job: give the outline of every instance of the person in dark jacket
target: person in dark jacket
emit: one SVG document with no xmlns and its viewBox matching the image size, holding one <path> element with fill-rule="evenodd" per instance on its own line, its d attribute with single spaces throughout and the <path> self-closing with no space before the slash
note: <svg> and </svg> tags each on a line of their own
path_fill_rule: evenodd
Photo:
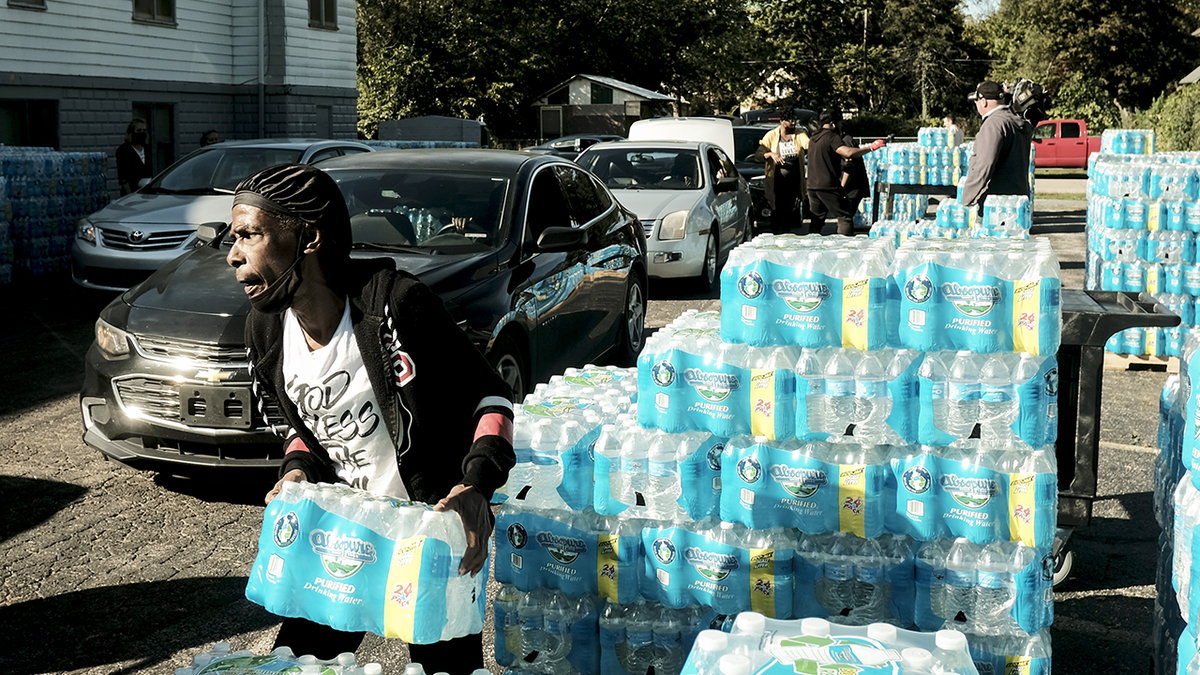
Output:
<svg viewBox="0 0 1200 675">
<path fill-rule="evenodd" d="M 287 481 L 344 482 L 379 495 L 436 504 L 435 510 L 455 510 L 462 519 L 468 544 L 458 573 L 478 574 L 485 562 L 493 521 L 488 502 L 515 462 L 512 445 L 513 409 L 508 388 L 445 310 L 441 301 L 412 275 L 394 269 L 390 259 L 350 262 L 350 219 L 339 188 L 327 174 L 311 166 L 294 164 L 268 168 L 242 181 L 235 191 L 231 232 L 234 244 L 226 257 L 253 305 L 244 329 L 256 394 L 271 393 L 289 426 L 279 480 L 265 498 L 269 504 Z M 364 634 L 343 632 L 300 618 L 286 618 L 274 644 L 326 659 L 358 648 Z M 481 634 L 428 645 L 410 645 L 411 658 L 431 671 L 463 675 L 483 665 Z"/>
<path fill-rule="evenodd" d="M 853 237 L 853 212 L 843 184 L 844 169 L 842 161 L 856 159 L 885 145 L 884 140 L 877 140 L 865 148 L 857 148 L 852 143 L 847 145 L 840 130 L 842 115 L 838 108 L 822 110 L 818 118 L 820 128 L 812 137 L 809 144 L 808 161 L 808 193 L 810 212 L 810 233 L 821 233 L 827 216 L 832 214 L 837 220 L 837 234 Z"/>
<path fill-rule="evenodd" d="M 995 82 L 981 82 L 968 99 L 973 100 L 983 121 L 975 140 L 962 195 L 962 205 L 977 206 L 981 215 L 984 200 L 990 195 L 1030 195 L 1029 172 L 1030 145 L 1034 132 L 1033 125 L 1009 110 L 1006 93 L 1001 85 Z"/>
<path fill-rule="evenodd" d="M 857 212 L 861 202 L 870 195 L 870 186 L 864 160 L 860 156 L 843 160 L 843 172 L 841 180 L 842 186 L 847 198 L 851 218 Z M 842 137 L 843 146 L 855 150 L 859 149 L 855 140 L 850 134 L 844 133 Z"/>
<path fill-rule="evenodd" d="M 121 197 L 137 190 L 142 179 L 153 177 L 152 160 L 149 149 L 148 127 L 146 121 L 140 118 L 133 118 L 127 126 L 123 144 L 116 149 L 117 170 Z"/>
</svg>

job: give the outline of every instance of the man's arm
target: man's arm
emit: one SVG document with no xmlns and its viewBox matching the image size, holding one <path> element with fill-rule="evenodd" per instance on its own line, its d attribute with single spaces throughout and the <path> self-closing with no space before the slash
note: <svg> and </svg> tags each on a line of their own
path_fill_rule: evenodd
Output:
<svg viewBox="0 0 1200 675">
<path fill-rule="evenodd" d="M 1000 147 L 1000 141 L 998 125 L 988 125 L 986 118 L 974 143 L 972 155 L 969 160 L 967 177 L 963 189 L 962 204 L 969 207 L 975 205 L 988 185 L 994 173 Z"/>
<path fill-rule="evenodd" d="M 843 145 L 836 149 L 837 154 L 846 159 L 855 159 L 863 156 L 886 145 L 886 141 L 879 139 L 867 146 L 860 148 L 853 148 L 849 146 Z"/>
</svg>

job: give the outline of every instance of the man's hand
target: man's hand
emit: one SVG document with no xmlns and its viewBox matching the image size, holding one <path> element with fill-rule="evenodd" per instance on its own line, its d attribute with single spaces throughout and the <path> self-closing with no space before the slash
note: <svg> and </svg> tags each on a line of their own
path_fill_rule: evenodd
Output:
<svg viewBox="0 0 1200 675">
<path fill-rule="evenodd" d="M 469 573 L 473 577 L 481 570 L 486 559 L 488 542 L 493 530 L 489 502 L 474 487 L 460 484 L 454 487 L 449 494 L 434 506 L 434 511 L 444 511 L 451 510 L 457 512 L 462 520 L 466 536 L 467 544 L 459 569 L 459 575 Z"/>
<path fill-rule="evenodd" d="M 285 474 L 275 485 L 270 492 L 268 492 L 265 498 L 265 503 L 269 504 L 281 491 L 285 482 L 302 482 L 307 481 L 307 477 L 303 470 L 299 469 L 293 469 Z"/>
<path fill-rule="evenodd" d="M 870 144 L 868 147 L 872 151 L 878 150 L 886 145 L 886 141 L 882 139 L 878 139 Z"/>
</svg>

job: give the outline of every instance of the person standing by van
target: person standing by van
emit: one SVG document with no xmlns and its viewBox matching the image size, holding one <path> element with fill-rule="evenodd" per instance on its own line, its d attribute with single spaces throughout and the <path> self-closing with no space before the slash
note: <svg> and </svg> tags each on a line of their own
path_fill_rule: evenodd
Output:
<svg viewBox="0 0 1200 675">
<path fill-rule="evenodd" d="M 803 212 L 801 203 L 805 193 L 805 154 L 809 146 L 809 137 L 803 132 L 796 133 L 795 115 L 789 107 L 781 116 L 779 126 L 766 133 L 760 142 L 755 154 L 756 160 L 765 162 L 765 193 L 771 208 L 771 230 L 777 234 L 803 228 Z"/>
</svg>

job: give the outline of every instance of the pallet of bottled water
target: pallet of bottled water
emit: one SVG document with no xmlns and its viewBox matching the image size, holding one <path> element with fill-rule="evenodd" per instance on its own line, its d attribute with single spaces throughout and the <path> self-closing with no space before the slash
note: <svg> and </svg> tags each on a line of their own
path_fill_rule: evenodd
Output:
<svg viewBox="0 0 1200 675">
<path fill-rule="evenodd" d="M 965 227 L 961 230 L 955 227 L 945 227 L 933 221 L 927 219 L 921 220 L 911 220 L 893 219 L 891 220 L 878 220 L 872 224 L 868 236 L 874 238 L 890 240 L 896 249 L 911 237 L 955 239 L 968 236 L 970 232 Z M 945 209 L 939 204 L 938 213 L 939 220 Z"/>
<path fill-rule="evenodd" d="M 986 655 L 981 650 L 976 657 L 975 645 L 961 632 L 946 630 L 931 634 L 904 630 L 888 624 L 874 624 L 858 627 L 836 625 L 818 618 L 787 621 L 773 620 L 751 614 L 741 614 L 734 618 L 727 631 L 707 630 L 699 634 L 683 669 L 683 675 L 788 675 L 844 672 L 847 667 L 862 675 L 893 675 L 927 673 L 953 673 L 977 675 L 977 662 Z M 1005 672 L 1029 672 L 1041 675 L 1049 671 L 1049 648 L 1029 650 L 1046 661 L 1031 669 Z"/>
<path fill-rule="evenodd" d="M 1048 240 L 983 239 L 979 240 L 931 240 L 911 238 L 895 252 L 893 294 L 889 299 L 899 312 L 897 346 L 924 351 L 965 350 L 978 353 L 1025 352 L 1036 355 L 1056 354 L 1061 340 L 1061 309 L 1059 264 Z"/>
<path fill-rule="evenodd" d="M 721 273 L 722 311 L 720 317 L 720 338 L 727 342 L 756 346 L 791 345 L 814 347 L 853 347 L 859 349 L 877 349 L 887 345 L 887 292 L 894 248 L 877 239 L 782 235 L 778 236 L 761 235 L 734 250 Z"/>
<path fill-rule="evenodd" d="M 368 631 L 384 637 L 398 637 L 409 643 L 428 644 L 479 632 L 484 620 L 486 572 L 474 576 L 457 574 L 467 544 L 461 518 L 453 511 L 435 512 L 430 505 L 379 497 L 346 485 L 285 482 L 279 495 L 266 507 L 262 533 L 245 595 L 275 615 L 304 618 L 345 631 Z"/>
<path fill-rule="evenodd" d="M 1155 153 L 1156 135 L 1153 129 L 1106 129 L 1101 136 L 1101 153 L 1142 155 Z"/>
<path fill-rule="evenodd" d="M 638 391 L 636 370 L 589 365 L 582 368 L 572 368 L 537 386 L 515 410 L 513 440 L 516 464 L 510 471 L 506 485 L 495 492 L 493 503 L 512 503 L 527 509 L 558 509 L 580 511 L 592 505 L 595 475 L 595 446 L 605 425 L 620 425 L 631 418 Z"/>
<path fill-rule="evenodd" d="M 297 655 L 288 647 L 280 647 L 264 655 L 257 655 L 249 650 L 231 651 L 230 644 L 222 642 L 215 645 L 211 650 L 194 656 L 189 666 L 175 670 L 175 675 L 265 675 L 279 673 L 292 673 L 298 675 L 382 675 L 382 665 L 376 663 L 359 664 L 353 653 L 343 653 L 333 660 L 321 660 L 311 655 Z M 425 675 L 421 665 L 405 670 L 405 675 Z"/>
<path fill-rule="evenodd" d="M 886 182 L 894 184 L 957 186 L 966 174 L 973 144 L 932 146 L 919 143 L 893 143 L 885 147 L 886 152 L 880 169 Z"/>
</svg>

